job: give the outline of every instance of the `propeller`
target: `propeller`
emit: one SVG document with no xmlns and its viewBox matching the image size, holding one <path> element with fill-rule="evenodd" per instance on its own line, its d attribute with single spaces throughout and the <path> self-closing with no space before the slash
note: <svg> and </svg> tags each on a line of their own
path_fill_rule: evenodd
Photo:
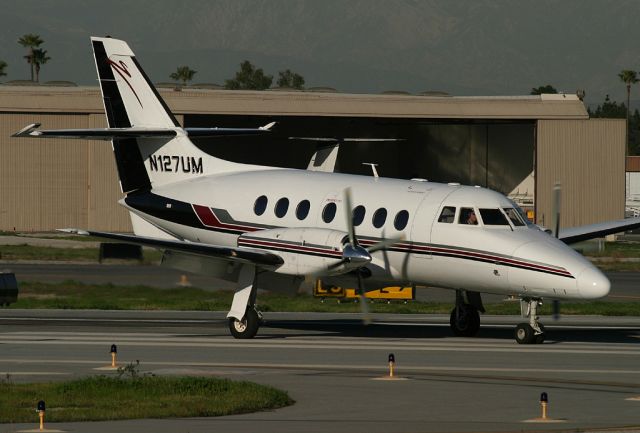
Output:
<svg viewBox="0 0 640 433">
<path fill-rule="evenodd" d="M 553 202 L 552 206 L 553 220 L 553 229 L 554 227 L 553 235 L 557 238 L 559 237 L 560 223 L 560 218 L 561 196 L 561 187 L 560 183 L 556 182 L 553 189 Z"/>
<path fill-rule="evenodd" d="M 360 245 L 356 236 L 353 220 L 353 208 L 350 188 L 345 188 L 344 193 L 344 201 L 347 232 L 347 242 L 343 247 L 343 258 L 326 269 L 333 270 L 343 267 L 347 270 L 351 268 L 355 271 L 357 282 L 357 288 L 360 306 L 364 324 L 366 325 L 372 322 L 365 296 L 366 290 L 364 286 L 361 270 L 360 269 L 372 261 L 371 253 L 386 249 L 390 246 L 404 239 L 404 236 L 386 239 L 376 243 L 366 248 Z"/>
<path fill-rule="evenodd" d="M 552 211 L 554 219 L 553 224 L 554 229 L 553 234 L 556 238 L 559 238 L 560 222 L 561 196 L 561 184 L 558 182 L 556 182 L 553 189 L 553 204 Z M 552 300 L 552 316 L 554 320 L 558 320 L 560 317 L 560 300 Z"/>
</svg>

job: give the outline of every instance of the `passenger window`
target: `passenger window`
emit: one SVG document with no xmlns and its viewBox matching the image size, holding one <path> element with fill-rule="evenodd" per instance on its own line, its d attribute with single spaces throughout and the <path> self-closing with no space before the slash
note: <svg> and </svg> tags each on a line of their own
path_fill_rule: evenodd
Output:
<svg viewBox="0 0 640 433">
<path fill-rule="evenodd" d="M 379 208 L 374 214 L 372 219 L 373 227 L 378 228 L 382 227 L 385 223 L 387 215 L 387 210 L 384 208 Z"/>
<path fill-rule="evenodd" d="M 507 220 L 503 213 L 498 209 L 480 209 L 480 213 L 482 220 L 485 225 L 504 225 L 508 226 L 509 225 Z"/>
<path fill-rule="evenodd" d="M 523 226 L 527 224 L 522 220 L 520 215 L 515 209 L 511 208 L 505 208 L 503 209 L 507 216 L 514 226 Z"/>
<path fill-rule="evenodd" d="M 266 196 L 262 195 L 256 199 L 254 206 L 254 210 L 255 214 L 259 216 L 263 214 L 265 211 L 267 206 L 268 200 Z"/>
<path fill-rule="evenodd" d="M 296 209 L 296 217 L 300 220 L 304 220 L 308 215 L 310 208 L 310 204 L 309 200 L 302 200 L 298 205 Z"/>
<path fill-rule="evenodd" d="M 366 212 L 365 206 L 359 205 L 357 207 L 353 209 L 353 226 L 357 226 L 361 225 L 364 219 Z"/>
<path fill-rule="evenodd" d="M 458 222 L 459 224 L 478 225 L 478 221 L 477 216 L 473 208 L 461 208 L 460 214 Z"/>
<path fill-rule="evenodd" d="M 279 218 L 281 218 L 285 216 L 288 210 L 289 202 L 290 201 L 286 198 L 282 198 L 277 201 L 275 208 L 275 215 Z"/>
<path fill-rule="evenodd" d="M 330 223 L 334 218 L 336 213 L 337 207 L 335 203 L 331 202 L 326 205 L 323 210 L 322 214 L 322 218 L 325 223 Z"/>
<path fill-rule="evenodd" d="M 444 207 L 438 220 L 438 222 L 445 223 L 453 223 L 455 215 L 456 209 L 455 207 Z"/>
<path fill-rule="evenodd" d="M 396 230 L 400 231 L 404 229 L 407 225 L 409 217 L 409 213 L 405 210 L 400 210 L 402 211 L 398 212 L 395 218 L 394 222 L 394 226 Z"/>
</svg>

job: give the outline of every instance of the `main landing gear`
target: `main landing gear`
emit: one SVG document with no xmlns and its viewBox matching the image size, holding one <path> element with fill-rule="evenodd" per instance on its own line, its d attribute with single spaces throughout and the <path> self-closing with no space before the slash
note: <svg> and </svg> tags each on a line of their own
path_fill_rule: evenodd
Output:
<svg viewBox="0 0 640 433">
<path fill-rule="evenodd" d="M 538 321 L 537 310 L 538 306 L 542 305 L 542 301 L 539 299 L 527 299 L 521 299 L 521 309 L 522 317 L 529 318 L 529 323 L 519 323 L 515 329 L 515 338 L 518 344 L 543 344 L 545 337 L 545 327 Z"/>
<path fill-rule="evenodd" d="M 479 312 L 484 312 L 484 308 L 479 293 L 456 290 L 456 305 L 452 311 L 450 317 L 450 326 L 454 334 L 457 336 L 471 337 L 476 335 L 480 327 L 480 317 Z"/>
<path fill-rule="evenodd" d="M 255 304 L 257 292 L 257 272 L 255 266 L 251 265 L 244 265 L 241 269 L 238 282 L 239 284 L 239 290 L 235 293 L 230 311 L 227 315 L 230 333 L 235 339 L 251 339 L 256 335 L 262 322 L 262 317 L 259 311 L 255 308 Z"/>
</svg>

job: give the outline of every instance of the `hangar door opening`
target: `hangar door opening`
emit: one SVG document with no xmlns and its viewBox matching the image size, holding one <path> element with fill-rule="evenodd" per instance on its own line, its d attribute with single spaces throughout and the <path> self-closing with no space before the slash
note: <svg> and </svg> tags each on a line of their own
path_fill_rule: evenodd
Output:
<svg viewBox="0 0 640 433">
<path fill-rule="evenodd" d="M 278 122 L 272 133 L 265 136 L 256 136 L 197 140 L 196 144 L 205 151 L 218 157 L 238 162 L 304 169 L 315 151 L 317 142 L 299 139 L 300 137 L 371 138 L 393 138 L 399 141 L 377 142 L 348 142 L 341 145 L 336 170 L 345 173 L 371 175 L 371 169 L 362 163 L 376 163 L 381 176 L 406 179 L 422 178 L 437 182 L 450 182 L 487 187 L 511 196 L 526 208 L 533 207 L 534 191 L 533 173 L 535 162 L 535 121 L 413 119 L 299 116 L 184 115 L 185 127 L 256 127 L 274 121 Z"/>
</svg>

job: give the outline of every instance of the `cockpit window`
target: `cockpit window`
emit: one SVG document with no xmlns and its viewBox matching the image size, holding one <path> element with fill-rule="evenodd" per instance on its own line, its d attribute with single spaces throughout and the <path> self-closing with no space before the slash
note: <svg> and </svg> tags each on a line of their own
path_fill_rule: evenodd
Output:
<svg viewBox="0 0 640 433">
<path fill-rule="evenodd" d="M 478 219 L 474 209 L 472 208 L 461 208 L 460 215 L 458 220 L 459 224 L 478 225 Z"/>
<path fill-rule="evenodd" d="M 453 223 L 455 215 L 456 209 L 455 207 L 451 207 L 447 206 L 448 207 L 444 207 L 438 220 L 438 222 L 445 223 Z"/>
<path fill-rule="evenodd" d="M 482 220 L 485 225 L 504 225 L 508 226 L 509 224 L 503 213 L 498 209 L 480 209 L 480 213 Z"/>
<path fill-rule="evenodd" d="M 521 218 L 521 216 L 515 209 L 511 208 L 504 208 L 503 210 L 511 222 L 514 226 L 523 226 L 526 224 Z"/>
</svg>

